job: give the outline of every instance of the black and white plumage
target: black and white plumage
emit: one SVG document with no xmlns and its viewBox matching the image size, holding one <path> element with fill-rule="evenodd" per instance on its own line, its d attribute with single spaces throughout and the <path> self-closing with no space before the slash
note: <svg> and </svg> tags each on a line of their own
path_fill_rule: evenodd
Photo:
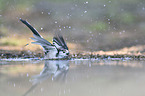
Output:
<svg viewBox="0 0 145 96">
<path fill-rule="evenodd" d="M 55 35 L 53 38 L 53 44 L 52 44 L 48 41 L 43 38 L 38 32 L 35 28 L 33 28 L 26 20 L 22 20 L 20 17 L 20 21 L 26 25 L 33 33 L 34 38 L 30 38 L 36 42 L 32 42 L 33 44 L 37 44 L 42 46 L 44 50 L 45 54 L 44 59 L 60 59 L 67 58 L 69 55 L 69 51 L 67 46 L 63 38 L 60 34 Z"/>
</svg>

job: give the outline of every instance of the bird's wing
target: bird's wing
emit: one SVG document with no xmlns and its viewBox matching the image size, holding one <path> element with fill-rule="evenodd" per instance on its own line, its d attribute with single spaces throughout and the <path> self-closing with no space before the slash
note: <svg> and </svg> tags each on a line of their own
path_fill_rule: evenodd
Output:
<svg viewBox="0 0 145 96">
<path fill-rule="evenodd" d="M 34 38 L 30 38 L 36 42 L 32 42 L 33 44 L 37 44 L 41 45 L 44 49 L 46 51 L 48 51 L 55 48 L 56 47 L 51 44 L 51 43 L 44 39 L 43 38 L 38 32 L 37 30 L 30 25 L 31 24 L 26 21 L 26 20 L 22 20 L 20 17 L 20 21 L 26 25 L 33 33 Z"/>
<path fill-rule="evenodd" d="M 56 47 L 56 48 L 61 50 L 62 49 L 67 49 L 68 51 L 68 48 L 62 36 L 63 35 L 57 34 L 53 37 L 53 43 Z"/>
</svg>

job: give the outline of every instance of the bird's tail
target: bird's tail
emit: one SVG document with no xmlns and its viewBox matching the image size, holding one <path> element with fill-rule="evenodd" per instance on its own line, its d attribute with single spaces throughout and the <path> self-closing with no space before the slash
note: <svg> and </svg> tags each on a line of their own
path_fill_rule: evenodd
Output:
<svg viewBox="0 0 145 96">
<path fill-rule="evenodd" d="M 30 38 L 36 42 L 32 42 L 33 44 L 37 44 L 42 46 L 43 47 L 45 51 L 49 50 L 53 47 L 51 43 L 44 39 L 43 38 L 38 32 L 37 30 L 30 25 L 30 23 L 25 20 L 24 20 L 20 18 L 20 21 L 26 25 L 33 33 L 34 38 Z"/>
<path fill-rule="evenodd" d="M 41 37 L 42 39 L 42 37 L 35 28 L 32 27 L 27 21 L 20 18 L 20 21 L 26 25 L 35 35 Z"/>
</svg>

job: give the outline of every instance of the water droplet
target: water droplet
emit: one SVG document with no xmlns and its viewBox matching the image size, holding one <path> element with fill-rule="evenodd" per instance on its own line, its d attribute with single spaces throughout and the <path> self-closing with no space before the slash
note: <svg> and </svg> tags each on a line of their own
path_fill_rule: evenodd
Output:
<svg viewBox="0 0 145 96">
<path fill-rule="evenodd" d="M 16 86 L 14 82 L 14 88 Z"/>
<path fill-rule="evenodd" d="M 111 1 L 108 2 L 111 3 Z"/>
<path fill-rule="evenodd" d="M 29 76 L 28 72 L 27 74 L 27 78 Z"/>
<path fill-rule="evenodd" d="M 68 27 L 71 28 L 71 26 Z"/>
<path fill-rule="evenodd" d="M 145 10 L 144 6 L 142 9 L 143 10 Z"/>
<path fill-rule="evenodd" d="M 106 7 L 106 5 L 103 6 Z"/>
<path fill-rule="evenodd" d="M 41 29 L 42 30 L 43 30 L 42 26 Z"/>
<path fill-rule="evenodd" d="M 52 13 L 48 12 L 48 16 L 49 15 Z"/>
<path fill-rule="evenodd" d="M 84 13 L 87 13 L 87 11 L 84 11 Z"/>
<path fill-rule="evenodd" d="M 87 1 L 85 2 L 84 3 L 84 4 L 88 4 L 88 1 Z"/>
<path fill-rule="evenodd" d="M 41 12 L 42 15 L 44 12 Z"/>
<path fill-rule="evenodd" d="M 58 23 L 56 20 L 55 23 Z"/>
<path fill-rule="evenodd" d="M 127 31 L 123 30 L 122 33 L 123 31 L 123 33 Z"/>
</svg>

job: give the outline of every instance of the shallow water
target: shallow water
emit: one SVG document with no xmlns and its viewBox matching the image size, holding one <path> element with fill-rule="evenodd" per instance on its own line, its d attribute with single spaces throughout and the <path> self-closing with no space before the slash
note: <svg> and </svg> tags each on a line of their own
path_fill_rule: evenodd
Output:
<svg viewBox="0 0 145 96">
<path fill-rule="evenodd" d="M 0 64 L 0 95 L 3 96 L 145 96 L 145 90 L 144 92 L 145 86 L 145 61 L 120 61 L 98 60 L 71 60 L 67 61 L 63 60 L 57 61 L 38 61 L 34 60 L 36 61 L 27 61 L 15 62 L 1 61 Z"/>
</svg>

